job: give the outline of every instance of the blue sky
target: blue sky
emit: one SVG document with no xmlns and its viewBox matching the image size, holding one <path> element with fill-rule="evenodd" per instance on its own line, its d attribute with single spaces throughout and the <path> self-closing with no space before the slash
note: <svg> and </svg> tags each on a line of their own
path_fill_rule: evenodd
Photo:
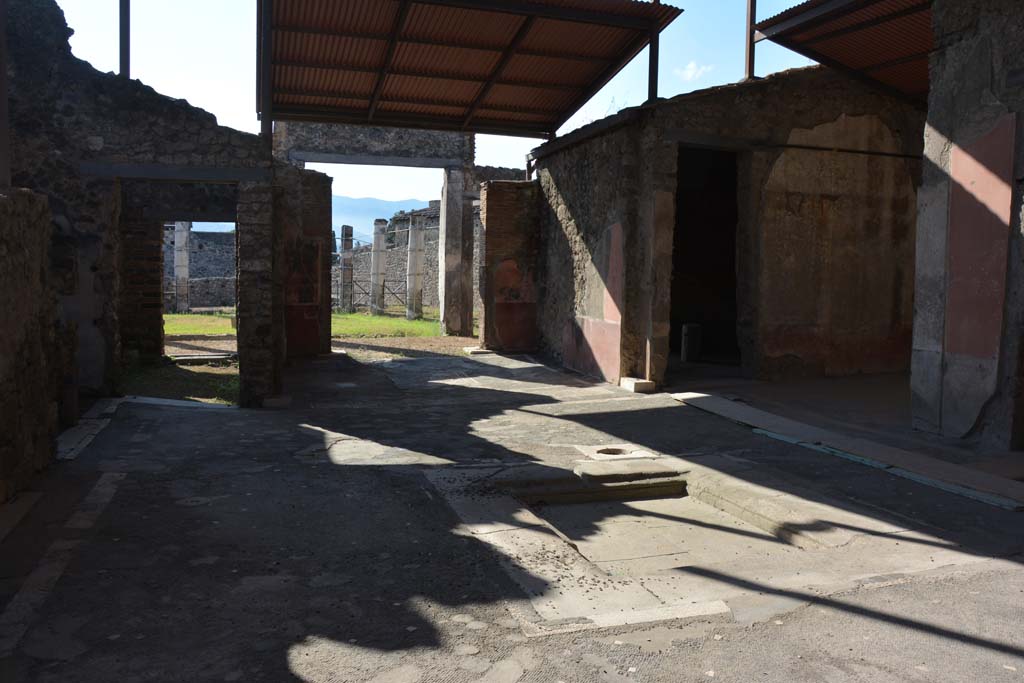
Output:
<svg viewBox="0 0 1024 683">
<path fill-rule="evenodd" d="M 255 112 L 255 2 L 251 0 L 134 0 L 132 12 L 132 76 L 168 95 L 184 99 L 215 114 L 221 124 L 256 133 L 260 127 Z M 659 93 L 666 97 L 739 80 L 743 75 L 746 0 L 673 0 L 686 11 L 662 34 Z M 334 193 L 342 196 L 429 200 L 440 196 L 441 174 L 438 170 L 310 164 L 334 177 Z M 116 71 L 118 61 L 117 0 L 58 0 L 76 34 L 71 38 L 72 52 L 102 71 Z M 647 94 L 647 55 L 645 50 L 567 123 L 560 134 L 644 101 Z M 524 168 L 526 155 L 540 140 L 478 135 L 477 164 Z M 808 59 L 767 42 L 758 45 L 758 76 L 812 63 Z M 797 4 L 799 0 L 759 0 L 759 20 Z"/>
</svg>

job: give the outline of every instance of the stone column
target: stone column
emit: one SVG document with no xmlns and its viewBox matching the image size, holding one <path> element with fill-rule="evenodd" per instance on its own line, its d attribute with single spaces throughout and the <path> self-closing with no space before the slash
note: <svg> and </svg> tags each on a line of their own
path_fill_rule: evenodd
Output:
<svg viewBox="0 0 1024 683">
<path fill-rule="evenodd" d="M 406 293 L 406 315 L 408 320 L 416 320 L 423 318 L 423 272 L 424 250 L 424 233 L 422 221 L 418 219 L 412 219 L 409 224 Z"/>
<path fill-rule="evenodd" d="M 375 315 L 382 315 L 386 311 L 384 286 L 385 282 L 387 253 L 386 246 L 386 238 L 387 220 L 377 219 L 374 223 L 374 232 L 371 256 L 370 291 L 370 303 L 371 313 Z"/>
<path fill-rule="evenodd" d="M 473 182 L 472 169 L 460 168 L 446 169 L 441 208 L 438 251 L 438 287 L 442 332 L 449 335 L 472 336 L 473 328 L 473 282 L 472 273 L 473 251 L 473 218 L 472 203 L 465 197 Z"/>
<path fill-rule="evenodd" d="M 276 242 L 273 227 L 273 192 L 270 183 L 244 182 L 239 184 L 239 192 L 236 233 L 237 271 L 237 342 L 240 377 L 240 406 L 260 408 L 265 400 L 281 390 L 281 351 L 279 343 L 282 322 L 275 313 L 274 251 Z"/>
<path fill-rule="evenodd" d="M 354 313 L 353 270 L 353 226 L 341 226 L 340 265 L 340 299 L 339 303 L 340 311 L 344 313 Z"/>
<path fill-rule="evenodd" d="M 175 293 L 175 309 L 177 313 L 186 313 L 190 311 L 189 283 L 190 273 L 190 235 L 192 226 L 192 222 L 176 222 L 174 236 L 174 271 Z"/>
</svg>

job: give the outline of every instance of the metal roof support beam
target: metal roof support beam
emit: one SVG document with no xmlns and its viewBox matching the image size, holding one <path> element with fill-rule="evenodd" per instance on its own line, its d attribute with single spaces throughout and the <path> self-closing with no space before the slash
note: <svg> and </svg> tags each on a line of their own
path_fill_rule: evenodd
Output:
<svg viewBox="0 0 1024 683">
<path fill-rule="evenodd" d="M 790 18 L 767 27 L 762 26 L 760 30 L 766 38 L 771 39 L 784 35 L 793 31 L 803 31 L 811 29 L 830 20 L 838 15 L 848 13 L 876 3 L 881 0 L 830 0 L 822 4 L 807 10 Z"/>
<path fill-rule="evenodd" d="M 515 54 L 517 49 L 525 39 L 534 25 L 536 18 L 528 15 L 523 21 L 512 40 L 493 69 L 490 77 L 480 90 L 477 96 L 469 107 L 462 124 L 463 129 L 468 127 L 475 114 L 494 86 L 496 82 L 501 76 L 510 61 Z"/>
<path fill-rule="evenodd" d="M 639 34 L 632 42 L 626 51 L 624 59 L 619 62 L 610 64 L 597 79 L 592 87 L 584 92 L 569 108 L 570 113 L 555 124 L 554 130 L 558 129 L 599 91 L 641 51 L 649 39 L 649 34 L 645 32 Z"/>
<path fill-rule="evenodd" d="M 625 15 L 616 15 L 588 10 L 557 6 L 519 0 L 490 0 L 484 4 L 477 0 L 413 0 L 418 4 L 437 5 L 464 9 L 505 13 L 576 22 L 587 23 L 638 30 L 648 30 L 651 22 L 648 18 Z"/>
<path fill-rule="evenodd" d="M 119 5 L 119 56 L 120 60 L 119 69 L 119 74 L 124 77 L 130 78 L 130 12 L 131 0 L 120 0 Z"/>
<path fill-rule="evenodd" d="M 282 96 L 344 99 L 364 101 L 370 101 L 370 97 L 363 93 L 352 91 L 314 91 L 298 89 L 278 89 L 277 94 Z M 471 105 L 464 102 L 449 100 L 427 98 L 405 97 L 393 97 L 389 96 L 381 98 L 379 102 L 403 104 L 463 108 Z M 516 112 L 540 115 L 555 116 L 559 113 L 554 110 L 525 107 L 513 107 L 502 105 L 485 105 L 484 109 L 496 111 Z"/>
<path fill-rule="evenodd" d="M 805 45 L 810 45 L 851 34 L 883 24 L 890 21 L 926 11 L 931 8 L 931 0 L 921 4 L 905 8 L 880 17 L 876 17 L 848 26 L 821 34 L 807 40 L 802 41 Z"/>
<path fill-rule="evenodd" d="M 488 77 L 465 74 L 448 74 L 444 73 L 397 69 L 393 69 L 388 72 L 393 76 L 401 76 L 417 78 L 426 78 L 447 81 L 478 83 L 484 83 L 488 82 Z M 318 63 L 295 61 L 275 61 L 273 66 L 355 72 L 360 73 L 378 73 L 380 69 L 346 63 Z M 543 89 L 560 91 L 581 89 L 575 84 L 521 80 L 497 79 L 494 84 L 539 89 Z"/>
<path fill-rule="evenodd" d="M 757 0 L 748 0 L 747 17 L 746 49 L 745 60 L 745 80 L 753 80 L 756 76 L 756 31 L 755 27 L 756 23 L 757 4 Z"/>
<path fill-rule="evenodd" d="M 411 6 L 411 0 L 402 0 L 396 15 L 392 31 L 389 38 L 384 60 L 371 97 L 367 120 L 372 121 L 377 109 L 388 74 L 394 60 L 395 52 Z"/>
<path fill-rule="evenodd" d="M 6 0 L 0 0 L 0 189 L 5 189 L 11 186 L 11 145 L 7 73 L 7 62 L 6 35 L 7 15 Z"/>
<path fill-rule="evenodd" d="M 275 31 L 327 37 L 386 41 L 390 39 L 390 34 L 378 34 L 341 31 L 327 31 L 306 27 L 285 25 L 274 27 Z M 519 55 L 578 61 L 604 63 L 606 58 L 566 52 L 521 49 Z M 407 44 L 446 47 L 451 47 L 451 44 L 444 41 L 421 38 L 413 36 L 403 36 L 400 41 Z M 475 44 L 461 43 L 457 46 L 462 49 L 493 52 L 502 52 L 506 47 L 480 43 Z"/>
<path fill-rule="evenodd" d="M 259 23 L 260 39 L 259 51 L 260 55 L 259 72 L 259 86 L 261 133 L 268 140 L 272 137 L 273 129 L 272 60 L 273 41 L 272 34 L 273 0 L 260 0 L 260 19 Z"/>
<path fill-rule="evenodd" d="M 905 64 L 923 59 L 927 59 L 931 56 L 931 51 L 918 53 L 895 59 L 888 60 L 883 62 L 873 64 L 862 68 L 863 73 L 870 73 L 888 68 Z"/>
</svg>

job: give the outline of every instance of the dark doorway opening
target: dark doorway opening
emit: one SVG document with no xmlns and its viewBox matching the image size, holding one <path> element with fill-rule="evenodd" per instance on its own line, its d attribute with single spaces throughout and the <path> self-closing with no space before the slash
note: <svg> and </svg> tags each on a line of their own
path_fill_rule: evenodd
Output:
<svg viewBox="0 0 1024 683">
<path fill-rule="evenodd" d="M 738 366 L 742 363 L 737 332 L 737 283 L 736 262 L 738 213 L 737 206 L 737 156 L 734 152 L 680 147 L 678 162 L 678 177 L 671 299 L 671 323 L 670 346 L 674 365 L 681 363 L 695 363 Z"/>
</svg>

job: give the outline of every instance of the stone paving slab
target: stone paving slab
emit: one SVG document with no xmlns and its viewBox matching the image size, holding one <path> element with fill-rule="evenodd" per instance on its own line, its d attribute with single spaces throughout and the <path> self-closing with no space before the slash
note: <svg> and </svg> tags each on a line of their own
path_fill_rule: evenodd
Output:
<svg viewBox="0 0 1024 683">
<path fill-rule="evenodd" d="M 672 396 L 682 403 L 790 440 L 794 444 L 810 447 L 837 456 L 860 460 L 863 464 L 888 470 L 896 476 L 904 476 L 918 482 L 1012 510 L 1024 510 L 1024 483 L 1000 477 L 974 469 L 957 465 L 916 453 L 856 437 L 852 437 L 775 415 L 738 402 L 711 395 L 695 393 L 679 393 Z"/>
</svg>

